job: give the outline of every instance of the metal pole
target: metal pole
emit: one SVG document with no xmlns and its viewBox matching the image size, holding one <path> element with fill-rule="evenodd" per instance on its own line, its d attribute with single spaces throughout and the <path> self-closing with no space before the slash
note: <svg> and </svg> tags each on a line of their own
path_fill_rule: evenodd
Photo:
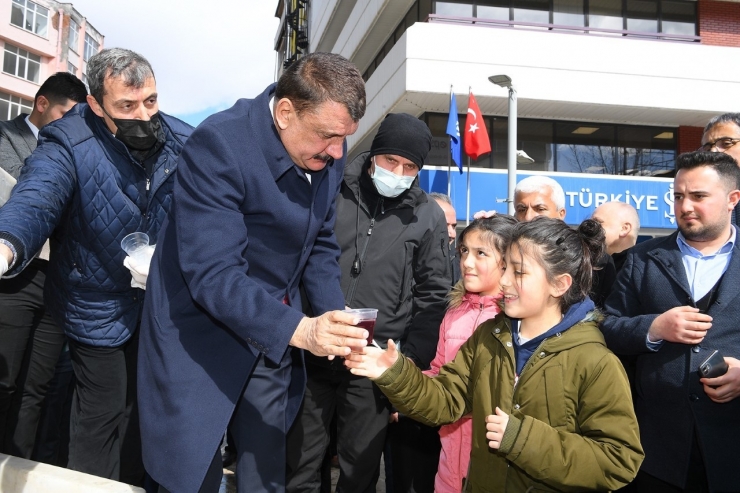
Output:
<svg viewBox="0 0 740 493">
<path fill-rule="evenodd" d="M 508 206 L 507 210 L 509 215 L 514 215 L 514 192 L 516 184 L 516 153 L 517 131 L 517 93 L 513 83 L 509 88 L 508 117 L 508 150 L 507 154 L 508 160 L 507 172 L 508 184 L 508 191 L 507 198 Z"/>
<path fill-rule="evenodd" d="M 470 215 L 471 217 L 470 210 L 470 175 L 471 177 L 470 169 L 471 163 L 471 159 L 468 155 L 467 162 L 467 191 L 466 198 L 467 196 L 466 219 L 466 226 L 470 224 Z"/>
<path fill-rule="evenodd" d="M 451 164 L 452 160 L 451 156 L 452 148 L 452 144 L 451 137 L 447 134 L 447 140 L 450 147 L 449 148 L 447 153 L 448 173 L 447 194 L 451 199 Z M 449 101 L 451 102 L 453 86 L 451 84 L 450 89 L 450 96 Z M 448 117 L 449 119 L 449 114 Z"/>
</svg>

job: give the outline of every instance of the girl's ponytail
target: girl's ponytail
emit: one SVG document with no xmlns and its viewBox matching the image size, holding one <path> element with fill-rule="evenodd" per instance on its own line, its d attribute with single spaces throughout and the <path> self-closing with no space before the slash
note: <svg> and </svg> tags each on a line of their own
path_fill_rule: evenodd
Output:
<svg viewBox="0 0 740 493">
<path fill-rule="evenodd" d="M 563 273 L 570 275 L 573 281 L 571 286 L 561 299 L 561 308 L 564 313 L 572 305 L 583 300 L 590 292 L 592 284 L 594 267 L 600 265 L 600 261 L 605 254 L 605 234 L 601 224 L 591 219 L 584 220 L 575 231 L 559 219 L 539 217 L 529 222 L 517 224 L 512 240 L 522 247 L 526 247 L 540 260 L 550 282 Z"/>
</svg>

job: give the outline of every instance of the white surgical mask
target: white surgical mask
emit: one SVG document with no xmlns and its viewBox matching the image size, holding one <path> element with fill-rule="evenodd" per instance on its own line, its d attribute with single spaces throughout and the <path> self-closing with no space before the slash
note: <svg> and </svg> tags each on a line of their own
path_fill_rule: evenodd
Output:
<svg viewBox="0 0 740 493">
<path fill-rule="evenodd" d="M 374 172 L 372 176 L 372 180 L 378 192 L 384 197 L 393 198 L 398 196 L 402 193 L 410 188 L 416 176 L 400 176 L 383 168 L 378 166 L 375 161 L 375 157 L 373 155 Z"/>
</svg>

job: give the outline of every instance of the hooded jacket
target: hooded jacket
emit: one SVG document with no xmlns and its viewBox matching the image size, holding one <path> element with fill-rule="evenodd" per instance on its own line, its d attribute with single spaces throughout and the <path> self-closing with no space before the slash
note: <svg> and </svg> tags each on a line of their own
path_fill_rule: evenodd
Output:
<svg viewBox="0 0 740 493">
<path fill-rule="evenodd" d="M 375 382 L 395 406 L 410 417 L 429 425 L 450 423 L 472 412 L 473 430 L 473 445 L 466 492 L 610 491 L 619 488 L 633 480 L 644 457 L 626 375 L 617 358 L 607 349 L 592 312 L 567 330 L 560 331 L 542 341 L 523 367 L 516 384 L 515 361 L 510 319 L 501 314 L 480 326 L 462 347 L 453 361 L 443 367 L 436 378 L 426 378 L 402 357 Z M 510 416 L 499 451 L 488 447 L 485 417 L 495 413 L 497 406 Z"/>
<path fill-rule="evenodd" d="M 45 287 L 45 304 L 55 320 L 72 339 L 88 345 L 114 347 L 122 344 L 131 337 L 138 324 L 143 303 L 143 291 L 130 286 L 131 272 L 122 264 L 126 255 L 119 244 L 127 234 L 138 231 L 146 232 L 154 244 L 161 225 L 170 207 L 177 159 L 192 129 L 188 124 L 159 112 L 165 141 L 161 151 L 151 158 L 152 174 L 148 176 L 143 165 L 134 159 L 124 143 L 114 137 L 101 118 L 96 115 L 86 103 L 79 103 L 63 117 L 41 129 L 38 147 L 26 161 L 10 200 L 0 210 L 0 236 L 14 245 L 17 257 L 7 277 L 18 275 L 50 236 L 52 249 Z"/>
<path fill-rule="evenodd" d="M 379 310 L 375 327 L 374 339 L 385 348 L 388 338 L 401 343 L 402 352 L 409 357 L 421 368 L 426 369 L 434 356 L 440 324 L 445 312 L 445 300 L 450 284 L 447 226 L 442 210 L 419 186 L 417 178 L 409 189 L 394 199 L 379 195 L 368 173 L 370 162 L 368 152 L 360 155 L 347 165 L 337 204 L 336 236 L 341 249 L 340 266 L 342 274 L 341 285 L 346 305 L 352 308 L 375 308 Z"/>
<path fill-rule="evenodd" d="M 436 376 L 443 365 L 454 360 L 460 348 L 470 337 L 481 323 L 493 318 L 501 311 L 498 302 L 502 297 L 486 296 L 466 292 L 460 281 L 450 293 L 450 306 L 441 324 L 436 356 L 431 364 L 431 368 L 423 373 L 428 376 Z M 472 445 L 472 421 L 470 415 L 465 415 L 458 421 L 441 427 L 439 431 L 441 446 L 440 458 L 434 488 L 435 493 L 459 493 L 468 470 Z"/>
</svg>

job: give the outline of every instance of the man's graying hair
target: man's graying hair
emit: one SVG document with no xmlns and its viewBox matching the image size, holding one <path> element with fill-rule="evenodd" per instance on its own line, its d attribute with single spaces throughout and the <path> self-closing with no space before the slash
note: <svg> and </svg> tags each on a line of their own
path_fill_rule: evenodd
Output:
<svg viewBox="0 0 740 493">
<path fill-rule="evenodd" d="M 428 193 L 428 197 L 432 199 L 446 203 L 450 205 L 452 205 L 452 203 L 451 198 L 447 195 L 442 193 L 436 192 L 430 192 L 432 193 Z"/>
<path fill-rule="evenodd" d="M 154 78 L 154 73 L 150 64 L 144 57 L 133 51 L 121 48 L 105 49 L 91 57 L 87 64 L 87 74 L 90 93 L 101 106 L 105 92 L 104 87 L 104 82 L 107 77 L 114 78 L 123 77 L 125 86 L 139 88 L 143 86 L 147 79 Z"/>
<path fill-rule="evenodd" d="M 306 55 L 295 62 L 285 70 L 278 81 L 275 96 L 276 100 L 286 98 L 290 100 L 298 113 L 308 110 L 314 110 L 321 104 L 330 100 L 344 105 L 353 121 L 358 122 L 365 113 L 366 105 L 366 99 L 364 82 L 357 68 L 345 58 L 336 54 L 318 52 Z"/>
<path fill-rule="evenodd" d="M 730 122 L 735 124 L 740 128 L 740 113 L 725 113 L 714 117 L 708 122 L 704 129 L 704 133 L 706 133 L 712 129 L 716 125 Z"/>
</svg>

